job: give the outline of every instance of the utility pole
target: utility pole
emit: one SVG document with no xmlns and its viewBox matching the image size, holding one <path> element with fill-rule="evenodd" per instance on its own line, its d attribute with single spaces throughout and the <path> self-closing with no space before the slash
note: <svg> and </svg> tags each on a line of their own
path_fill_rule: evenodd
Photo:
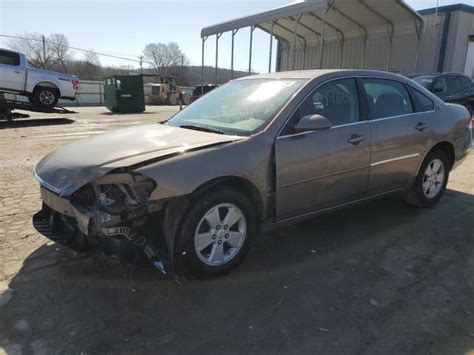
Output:
<svg viewBox="0 0 474 355">
<path fill-rule="evenodd" d="M 137 58 L 139 58 L 140 71 L 142 75 L 143 73 L 143 55 L 141 55 Z"/>
<path fill-rule="evenodd" d="M 184 67 L 184 55 L 182 55 L 181 58 L 181 67 Z"/>
<path fill-rule="evenodd" d="M 46 36 L 42 35 L 43 54 L 43 69 L 47 70 L 46 63 L 46 42 L 45 37 Z"/>
</svg>

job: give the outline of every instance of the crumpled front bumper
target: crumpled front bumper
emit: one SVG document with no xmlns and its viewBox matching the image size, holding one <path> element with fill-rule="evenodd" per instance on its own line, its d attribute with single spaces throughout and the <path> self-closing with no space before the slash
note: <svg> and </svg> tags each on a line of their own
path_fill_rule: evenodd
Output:
<svg viewBox="0 0 474 355">
<path fill-rule="evenodd" d="M 33 216 L 33 225 L 37 231 L 49 239 L 60 244 L 81 252 L 86 252 L 98 255 L 107 255 L 123 261 L 137 263 L 142 263 L 148 260 L 143 248 L 143 244 L 135 243 L 124 237 L 111 236 L 105 237 L 86 235 L 79 229 L 76 221 L 72 218 L 54 211 L 44 204 L 42 209 Z"/>
<path fill-rule="evenodd" d="M 61 197 L 41 185 L 41 194 L 43 201 L 43 208 L 33 216 L 33 224 L 37 231 L 53 241 L 79 251 L 101 255 L 107 255 L 123 261 L 135 263 L 142 263 L 148 260 L 161 272 L 165 274 L 170 272 L 170 264 L 162 251 L 167 249 L 160 244 L 155 225 L 152 234 L 145 227 L 148 216 L 145 211 L 137 213 L 136 220 L 141 222 L 143 226 L 137 227 L 134 219 L 123 220 L 120 215 L 111 215 L 105 212 L 76 206 L 67 198 Z"/>
</svg>

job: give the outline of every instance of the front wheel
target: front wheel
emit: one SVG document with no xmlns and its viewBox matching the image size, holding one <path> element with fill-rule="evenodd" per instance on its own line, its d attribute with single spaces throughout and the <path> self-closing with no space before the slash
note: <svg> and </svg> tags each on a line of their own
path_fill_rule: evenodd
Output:
<svg viewBox="0 0 474 355">
<path fill-rule="evenodd" d="M 443 150 L 436 150 L 429 153 L 423 162 L 417 177 L 412 187 L 405 193 L 405 200 L 411 204 L 420 207 L 429 208 L 434 206 L 441 198 L 444 194 L 449 177 L 449 172 L 450 168 L 448 156 Z"/>
<path fill-rule="evenodd" d="M 240 263 L 256 233 L 257 220 L 252 205 L 248 199 L 240 193 L 232 190 L 217 190 L 201 197 L 198 201 L 194 203 L 185 217 L 177 237 L 176 246 L 176 261 L 179 272 L 187 272 L 197 277 L 207 277 L 225 273 L 229 271 Z"/>
</svg>

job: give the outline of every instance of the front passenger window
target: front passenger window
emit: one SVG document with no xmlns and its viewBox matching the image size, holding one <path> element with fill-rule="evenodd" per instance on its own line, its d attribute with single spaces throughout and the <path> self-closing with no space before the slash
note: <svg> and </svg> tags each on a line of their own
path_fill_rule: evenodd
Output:
<svg viewBox="0 0 474 355">
<path fill-rule="evenodd" d="M 319 114 L 327 118 L 333 127 L 360 121 L 359 120 L 359 107 L 357 87 L 354 79 L 341 79 L 324 84 L 315 90 L 310 96 L 305 99 L 297 111 L 296 116 L 293 120 L 295 125 L 302 117 Z"/>
</svg>

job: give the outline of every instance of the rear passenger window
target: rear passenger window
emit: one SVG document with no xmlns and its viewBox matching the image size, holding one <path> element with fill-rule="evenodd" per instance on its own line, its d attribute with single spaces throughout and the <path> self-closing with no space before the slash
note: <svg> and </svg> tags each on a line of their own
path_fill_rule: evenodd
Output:
<svg viewBox="0 0 474 355">
<path fill-rule="evenodd" d="M 367 98 L 369 106 L 369 110 L 371 119 L 377 119 L 398 116 L 413 113 L 413 109 L 409 94 L 403 84 L 392 80 L 376 79 L 363 79 L 362 82 Z"/>
<path fill-rule="evenodd" d="M 434 110 L 434 105 L 433 101 L 424 94 L 417 90 L 411 87 L 411 91 L 417 102 L 419 107 L 419 111 L 425 112 Z"/>
<path fill-rule="evenodd" d="M 460 78 L 462 84 L 462 88 L 465 89 L 469 88 L 474 85 L 473 84 L 471 80 L 468 78 L 463 76 L 461 77 Z"/>
<path fill-rule="evenodd" d="M 13 53 L 8 51 L 4 51 L 0 50 L 0 64 L 2 64 L 14 66 L 18 66 L 20 63 L 20 57 L 18 53 Z"/>
</svg>

